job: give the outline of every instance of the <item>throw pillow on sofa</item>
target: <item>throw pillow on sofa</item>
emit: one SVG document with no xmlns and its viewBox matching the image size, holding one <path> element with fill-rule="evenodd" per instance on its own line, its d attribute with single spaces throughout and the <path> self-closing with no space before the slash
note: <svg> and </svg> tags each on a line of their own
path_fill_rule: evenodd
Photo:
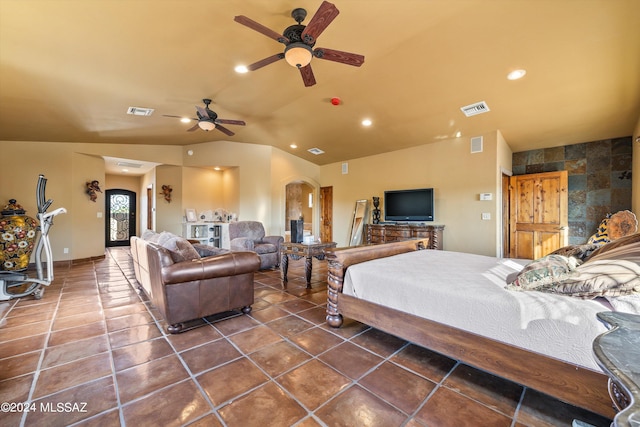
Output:
<svg viewBox="0 0 640 427">
<path fill-rule="evenodd" d="M 158 241 L 159 245 L 169 250 L 174 263 L 196 259 L 200 259 L 200 255 L 189 241 L 184 238 L 168 232 L 161 232 Z"/>
</svg>

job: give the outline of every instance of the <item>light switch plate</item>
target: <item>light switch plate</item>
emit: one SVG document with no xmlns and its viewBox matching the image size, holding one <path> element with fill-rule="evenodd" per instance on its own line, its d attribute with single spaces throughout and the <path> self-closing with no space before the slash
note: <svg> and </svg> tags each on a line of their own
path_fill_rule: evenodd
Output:
<svg viewBox="0 0 640 427">
<path fill-rule="evenodd" d="M 480 200 L 484 201 L 488 201 L 492 200 L 492 193 L 481 193 L 480 196 Z"/>
<path fill-rule="evenodd" d="M 491 214 L 489 213 L 482 213 L 482 220 L 490 220 L 491 218 Z"/>
</svg>

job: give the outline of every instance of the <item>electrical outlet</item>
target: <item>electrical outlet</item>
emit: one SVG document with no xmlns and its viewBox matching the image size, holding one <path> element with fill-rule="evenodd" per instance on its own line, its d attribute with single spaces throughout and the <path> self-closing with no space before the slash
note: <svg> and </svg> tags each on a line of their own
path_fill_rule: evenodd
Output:
<svg viewBox="0 0 640 427">
<path fill-rule="evenodd" d="M 103 213 L 101 212 L 97 212 L 97 218 L 101 218 L 103 217 Z"/>
<path fill-rule="evenodd" d="M 489 213 L 482 213 L 482 217 L 481 215 L 482 220 L 490 220 L 491 218 L 491 214 Z"/>
<path fill-rule="evenodd" d="M 64 254 L 68 254 L 69 252 L 69 248 L 64 248 L 63 251 Z"/>
</svg>

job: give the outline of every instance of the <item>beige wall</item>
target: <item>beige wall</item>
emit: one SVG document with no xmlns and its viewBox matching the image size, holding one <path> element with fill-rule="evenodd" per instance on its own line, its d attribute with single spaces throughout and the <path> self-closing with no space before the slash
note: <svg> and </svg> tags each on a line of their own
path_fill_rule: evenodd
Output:
<svg viewBox="0 0 640 427">
<path fill-rule="evenodd" d="M 497 227 L 496 223 L 498 210 L 499 176 L 501 167 L 512 167 L 506 155 L 510 151 L 503 140 L 499 141 L 498 132 L 483 135 L 483 152 L 471 154 L 469 138 L 457 138 L 374 156 L 350 160 L 348 164 L 348 174 L 342 174 L 342 163 L 335 163 L 321 167 L 321 186 L 333 186 L 333 220 L 334 240 L 341 246 L 347 244 L 350 221 L 356 200 L 365 199 L 371 200 L 374 195 L 382 197 L 385 190 L 433 187 L 435 191 L 435 219 L 433 224 L 444 224 L 444 249 L 494 256 L 498 251 Z M 479 193 L 493 193 L 494 201 L 479 201 Z M 491 214 L 491 221 L 482 221 L 480 215 L 484 212 Z"/>
</svg>

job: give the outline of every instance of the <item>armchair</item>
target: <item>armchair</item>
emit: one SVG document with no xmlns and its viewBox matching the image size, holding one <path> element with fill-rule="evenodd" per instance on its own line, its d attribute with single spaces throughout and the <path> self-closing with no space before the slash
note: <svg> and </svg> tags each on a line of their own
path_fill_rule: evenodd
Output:
<svg viewBox="0 0 640 427">
<path fill-rule="evenodd" d="M 257 221 L 238 221 L 229 223 L 230 251 L 252 251 L 257 253 L 260 258 L 260 269 L 279 267 L 281 256 L 281 245 L 284 241 L 284 236 L 265 236 L 265 230 L 263 224 Z"/>
</svg>

